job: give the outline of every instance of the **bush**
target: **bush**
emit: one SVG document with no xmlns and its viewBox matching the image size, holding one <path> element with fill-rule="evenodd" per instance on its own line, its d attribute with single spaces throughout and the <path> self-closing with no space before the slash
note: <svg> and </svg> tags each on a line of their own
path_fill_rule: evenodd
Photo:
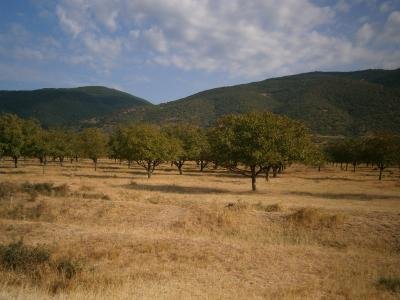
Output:
<svg viewBox="0 0 400 300">
<path fill-rule="evenodd" d="M 329 214 L 325 213 L 320 210 L 315 208 L 311 208 L 307 207 L 308 208 L 302 208 L 287 217 L 287 220 L 297 225 L 314 228 L 328 227 L 329 228 L 336 227 L 344 222 L 344 216 L 341 214 Z"/>
<path fill-rule="evenodd" d="M 400 292 L 400 278 L 386 278 L 382 277 L 378 280 L 378 284 L 382 287 L 393 292 Z"/>
<path fill-rule="evenodd" d="M 17 241 L 19 242 L 9 244 L 4 246 L 0 246 L 0 263 L 3 268 L 7 270 L 20 271 L 33 271 L 38 268 L 38 267 L 50 262 L 50 252 L 46 249 L 40 246 L 33 247 L 24 245 L 22 241 Z"/>
<path fill-rule="evenodd" d="M 38 183 L 34 184 L 32 183 L 26 182 L 22 185 L 21 189 L 25 192 L 31 195 L 39 194 L 49 196 L 56 196 L 60 197 L 67 196 L 69 193 L 69 187 L 65 184 L 58 186 L 54 186 L 54 184 L 52 183 Z"/>
<path fill-rule="evenodd" d="M 56 268 L 59 274 L 60 275 L 64 278 L 69 279 L 71 279 L 76 275 L 78 267 L 76 263 L 73 262 L 70 258 L 66 257 L 65 257 L 61 259 L 56 263 Z"/>
<path fill-rule="evenodd" d="M 8 199 L 12 196 L 19 190 L 19 186 L 16 184 L 8 182 L 1 182 L 0 185 L 0 199 Z"/>
</svg>

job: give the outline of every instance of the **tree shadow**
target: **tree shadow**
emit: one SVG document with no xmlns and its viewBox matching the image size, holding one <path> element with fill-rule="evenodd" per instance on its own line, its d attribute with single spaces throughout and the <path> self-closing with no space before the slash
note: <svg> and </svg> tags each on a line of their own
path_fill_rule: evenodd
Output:
<svg viewBox="0 0 400 300">
<path fill-rule="evenodd" d="M 356 200 L 360 201 L 383 200 L 400 200 L 400 196 L 386 195 L 373 194 L 355 193 L 316 193 L 296 191 L 292 191 L 285 194 L 291 195 L 320 198 L 325 198 L 331 200 Z"/>
<path fill-rule="evenodd" d="M 365 180 L 360 179 L 351 178 L 337 177 L 309 177 L 297 176 L 293 176 L 293 177 L 306 180 L 310 180 L 317 181 L 315 180 L 322 181 L 350 181 L 361 182 Z"/>
<path fill-rule="evenodd" d="M 135 184 L 124 185 L 123 187 L 130 189 L 144 191 L 153 191 L 169 193 L 193 194 L 214 194 L 231 193 L 229 190 L 217 188 L 201 187 L 184 186 L 161 184 L 162 185 L 157 185 L 139 184 L 135 183 Z"/>
</svg>

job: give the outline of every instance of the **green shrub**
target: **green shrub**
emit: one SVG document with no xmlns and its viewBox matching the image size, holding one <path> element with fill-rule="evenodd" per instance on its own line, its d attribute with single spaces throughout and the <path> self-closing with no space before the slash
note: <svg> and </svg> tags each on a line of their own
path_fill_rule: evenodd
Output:
<svg viewBox="0 0 400 300">
<path fill-rule="evenodd" d="M 56 268 L 59 274 L 60 275 L 64 278 L 68 279 L 72 279 L 76 274 L 78 270 L 78 265 L 69 258 L 67 257 L 65 257 L 61 259 L 56 263 Z"/>
<path fill-rule="evenodd" d="M 39 246 L 33 247 L 24 245 L 22 241 L 18 241 L 18 242 L 0 246 L 0 264 L 3 268 L 7 270 L 20 271 L 32 271 L 36 269 L 41 266 L 50 262 L 50 252 L 43 247 Z"/>
<path fill-rule="evenodd" d="M 381 277 L 378 281 L 379 286 L 380 286 L 392 292 L 400 292 L 400 278 L 395 278 L 387 277 L 389 278 Z"/>
</svg>

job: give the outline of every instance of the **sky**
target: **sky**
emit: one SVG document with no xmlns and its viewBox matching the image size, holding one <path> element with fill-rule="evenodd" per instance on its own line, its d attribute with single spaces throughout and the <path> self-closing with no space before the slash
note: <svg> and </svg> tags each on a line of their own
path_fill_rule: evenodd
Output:
<svg viewBox="0 0 400 300">
<path fill-rule="evenodd" d="M 175 0 L 0 0 L 0 89 L 13 90 L 53 87 L 72 87 L 88 85 L 102 85 L 122 90 L 156 103 L 177 99 L 209 88 L 261 80 L 268 78 L 312 71 L 343 71 L 375 68 L 394 69 L 400 67 L 400 0 Z"/>
</svg>

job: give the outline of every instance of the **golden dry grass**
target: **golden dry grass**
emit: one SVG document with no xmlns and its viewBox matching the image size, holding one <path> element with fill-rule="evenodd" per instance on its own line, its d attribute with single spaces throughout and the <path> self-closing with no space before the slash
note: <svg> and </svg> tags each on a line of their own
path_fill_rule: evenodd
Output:
<svg viewBox="0 0 400 300">
<path fill-rule="evenodd" d="M 273 299 L 388 299 L 400 297 L 399 293 L 385 288 L 379 284 L 380 278 L 400 278 L 400 184 L 398 169 L 388 173 L 382 182 L 377 181 L 375 172 L 363 167 L 355 173 L 326 168 L 320 172 L 301 166 L 294 166 L 286 170 L 284 174 L 267 182 L 262 178 L 258 178 L 258 192 L 251 192 L 249 179 L 220 170 L 201 173 L 193 165 L 187 166 L 184 175 L 180 176 L 176 170 L 166 165 L 149 180 L 139 167 L 131 168 L 104 159 L 96 173 L 89 161 L 77 164 L 50 165 L 42 175 L 42 169 L 33 161 L 26 161 L 17 169 L 12 168 L 11 162 L 1 162 L 2 180 L 16 184 L 52 182 L 55 186 L 68 185 L 70 191 L 64 195 L 40 193 L 33 198 L 20 192 L 0 200 L 0 244 L 7 244 L 22 238 L 27 245 L 46 245 L 55 260 L 66 257 L 78 263 L 81 270 L 67 284 L 58 288 L 56 276 L 50 272 L 37 283 L 16 272 L 0 270 L 0 299 L 126 299 L 139 298 L 192 299 Z"/>
</svg>

